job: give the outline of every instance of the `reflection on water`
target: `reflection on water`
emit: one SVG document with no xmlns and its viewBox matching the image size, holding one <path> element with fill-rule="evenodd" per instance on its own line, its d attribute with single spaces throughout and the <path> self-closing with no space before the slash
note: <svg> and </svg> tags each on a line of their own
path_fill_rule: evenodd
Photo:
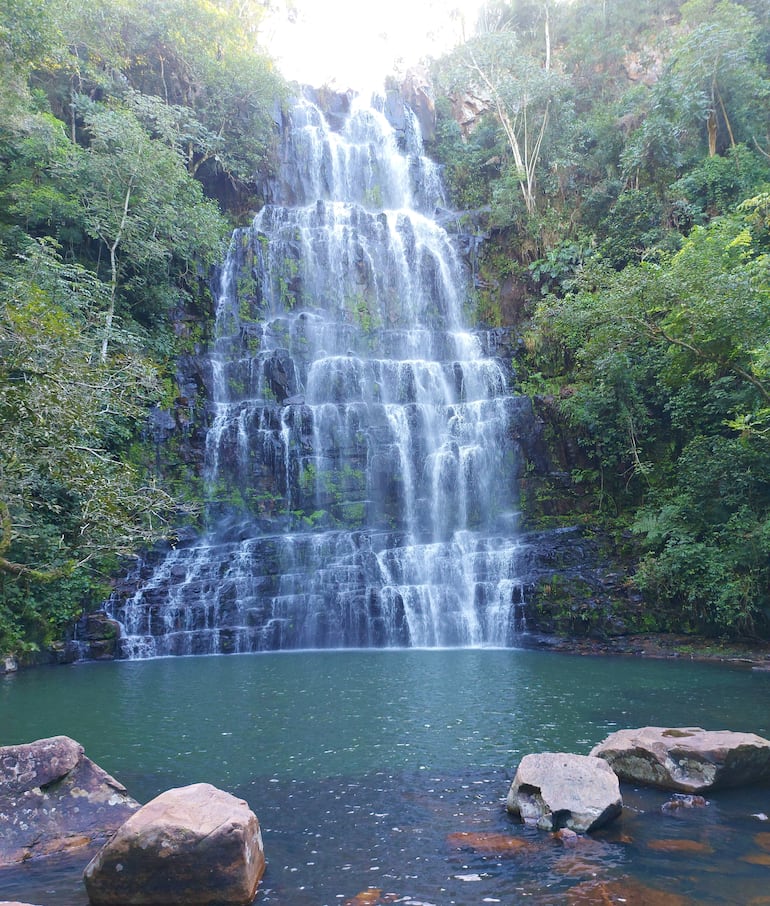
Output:
<svg viewBox="0 0 770 906">
<path fill-rule="evenodd" d="M 753 815 L 770 812 L 770 789 L 736 791 L 711 796 L 708 808 L 661 812 L 668 794 L 624 788 L 624 816 L 607 830 L 570 847 L 510 820 L 503 803 L 518 760 L 529 751 L 586 751 L 617 727 L 653 724 L 746 730 L 770 737 L 770 676 L 718 666 L 624 659 L 597 659 L 519 651 L 484 650 L 320 652 L 96 664 L 31 672 L 0 681 L 0 725 L 3 745 L 64 733 L 82 742 L 89 756 L 120 779 L 141 802 L 169 787 L 206 780 L 247 799 L 263 825 L 268 868 L 256 902 L 300 906 L 343 903 L 370 889 L 377 890 L 356 901 L 445 904 L 516 903 L 651 902 L 639 884 L 682 897 L 661 903 L 748 903 L 766 895 L 770 857 L 770 826 Z M 79 875 L 89 856 L 84 855 L 0 872 L 0 895 L 50 906 L 75 906 L 86 902 Z"/>
</svg>

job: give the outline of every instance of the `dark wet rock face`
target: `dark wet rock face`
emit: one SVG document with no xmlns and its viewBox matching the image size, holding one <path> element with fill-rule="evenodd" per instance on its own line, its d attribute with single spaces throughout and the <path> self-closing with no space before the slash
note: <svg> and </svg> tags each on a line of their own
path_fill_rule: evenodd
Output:
<svg viewBox="0 0 770 906">
<path fill-rule="evenodd" d="M 107 660 L 115 658 L 117 651 L 117 644 L 120 633 L 120 627 L 117 622 L 109 618 L 105 612 L 99 611 L 85 615 L 77 625 L 77 637 L 80 644 L 81 652 L 90 659 L 97 660 Z"/>
</svg>

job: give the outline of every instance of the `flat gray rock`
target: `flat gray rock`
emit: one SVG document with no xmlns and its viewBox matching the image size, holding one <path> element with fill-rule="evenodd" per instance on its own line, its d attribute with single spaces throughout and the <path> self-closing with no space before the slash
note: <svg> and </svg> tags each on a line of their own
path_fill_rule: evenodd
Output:
<svg viewBox="0 0 770 906">
<path fill-rule="evenodd" d="M 622 800 L 617 777 L 606 762 L 599 758 L 565 753 L 541 753 L 524 756 L 519 766 L 509 792 L 506 805 L 509 812 L 519 816 L 525 823 L 534 824 L 541 829 L 555 831 L 565 827 L 578 833 L 592 831 L 616 818 L 622 811 Z"/>
<path fill-rule="evenodd" d="M 697 793 L 721 787 L 732 787 L 770 781 L 770 741 L 754 734 L 724 730 L 708 731 L 701 728 L 678 728 L 644 727 L 614 732 L 592 750 L 591 755 L 605 759 L 622 781 L 687 793 Z"/>
<path fill-rule="evenodd" d="M 82 746 L 67 736 L 58 736 L 20 745 L 0 747 L 0 866 L 12 864 L 36 857 L 53 854 L 104 840 L 138 808 L 139 804 L 127 794 L 125 787 L 86 757 Z"/>
<path fill-rule="evenodd" d="M 247 803 L 205 782 L 164 792 L 133 814 L 85 868 L 84 881 L 92 906 L 172 906 L 176 904 L 216 904 L 220 906 L 245 906 L 252 903 L 265 865 L 259 822 Z"/>
</svg>

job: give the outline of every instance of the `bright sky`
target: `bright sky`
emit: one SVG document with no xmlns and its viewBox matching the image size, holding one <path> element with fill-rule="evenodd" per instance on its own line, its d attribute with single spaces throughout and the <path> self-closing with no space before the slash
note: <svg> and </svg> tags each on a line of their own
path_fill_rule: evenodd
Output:
<svg viewBox="0 0 770 906">
<path fill-rule="evenodd" d="M 263 30 L 263 40 L 269 53 L 277 59 L 283 73 L 288 78 L 319 87 L 326 84 L 339 90 L 381 88 L 385 77 L 396 69 L 400 72 L 427 56 L 437 56 L 472 34 L 482 0 L 295 0 L 296 13 L 290 16 L 285 11 L 272 16 Z"/>
</svg>

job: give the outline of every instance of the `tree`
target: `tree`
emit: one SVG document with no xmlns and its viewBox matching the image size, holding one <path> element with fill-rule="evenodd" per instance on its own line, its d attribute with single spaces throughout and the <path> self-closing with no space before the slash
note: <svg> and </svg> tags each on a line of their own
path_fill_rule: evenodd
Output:
<svg viewBox="0 0 770 906">
<path fill-rule="evenodd" d="M 538 175 L 541 170 L 543 147 L 555 113 L 565 119 L 570 106 L 563 77 L 547 67 L 547 55 L 544 63 L 526 53 L 516 35 L 508 30 L 480 35 L 460 47 L 442 63 L 439 75 L 443 88 L 449 93 L 471 92 L 486 100 L 503 130 L 513 162 L 513 172 L 528 214 L 532 215 L 537 211 L 538 193 Z"/>
<path fill-rule="evenodd" d="M 209 2 L 205 0 L 169 0 L 160 4 L 152 0 L 104 0 L 75 11 L 63 26 L 70 50 L 62 66 L 68 74 L 68 93 L 117 100 L 129 106 L 128 91 L 160 99 L 167 108 L 167 123 L 176 118 L 176 137 L 190 173 L 202 179 L 213 194 L 222 175 L 240 191 L 255 188 L 257 173 L 269 169 L 275 134 L 274 111 L 286 93 L 285 83 L 256 43 L 262 6 L 254 2 Z M 62 100 L 61 116 L 65 116 L 72 100 Z M 50 91 L 62 94 L 62 86 L 52 85 Z M 60 81 L 62 72 L 53 73 Z"/>
<path fill-rule="evenodd" d="M 3 443 L 0 452 L 0 649 L 20 641 L 9 636 L 9 627 L 19 622 L 15 604 L 27 614 L 20 628 L 28 639 L 42 641 L 48 632 L 79 613 L 84 598 L 68 599 L 58 585 L 75 577 L 94 575 L 104 564 L 173 533 L 171 520 L 179 509 L 170 497 L 114 452 L 115 437 L 141 417 L 160 391 L 154 367 L 138 353 L 129 336 L 115 331 L 107 360 L 100 356 L 103 306 L 110 289 L 79 266 L 65 265 L 47 242 L 29 242 L 24 257 L 4 264 L 0 294 L 0 415 L 3 425 Z M 80 594 L 87 594 L 87 584 L 80 583 Z M 50 596 L 45 587 L 57 588 Z"/>
<path fill-rule="evenodd" d="M 764 77 L 757 39 L 759 30 L 755 17 L 743 7 L 727 0 L 716 3 L 702 0 L 689 0 L 684 9 L 685 16 L 697 14 L 694 26 L 674 55 L 671 66 L 672 75 L 680 75 L 685 90 L 700 93 L 704 101 L 709 156 L 714 156 L 718 150 L 736 146 L 736 130 L 739 125 L 750 130 L 753 117 L 751 107 L 766 105 L 769 85 Z M 751 136 L 744 134 L 737 139 L 745 142 Z"/>
<path fill-rule="evenodd" d="M 561 406 L 601 478 L 604 500 L 614 499 L 617 511 L 624 511 L 647 548 L 637 580 L 647 595 L 674 613 L 681 608 L 680 622 L 700 631 L 737 633 L 766 631 L 770 578 L 770 311 L 768 197 L 764 193 L 747 201 L 733 214 L 693 230 L 678 253 L 615 271 L 597 258 L 586 265 L 574 291 L 544 304 L 538 316 L 542 325 L 565 348 L 564 361 L 572 363 Z"/>
<path fill-rule="evenodd" d="M 224 226 L 212 203 L 204 201 L 198 186 L 188 174 L 178 153 L 159 140 L 152 139 L 142 127 L 133 112 L 124 107 L 82 102 L 84 125 L 89 137 L 88 147 L 72 146 L 69 158 L 57 175 L 71 196 L 79 200 L 85 232 L 102 245 L 108 257 L 108 282 L 109 288 L 101 350 L 101 360 L 105 362 L 122 284 L 152 269 L 169 272 L 174 261 L 182 273 L 210 263 L 219 251 Z"/>
<path fill-rule="evenodd" d="M 655 169 L 678 174 L 684 166 L 701 155 L 704 139 L 710 157 L 734 147 L 740 142 L 749 143 L 764 133 L 770 92 L 757 41 L 759 29 L 751 13 L 739 4 L 724 0 L 714 4 L 709 0 L 694 0 L 684 7 L 690 16 L 690 26 L 671 54 L 661 78 L 650 91 L 649 107 L 642 124 L 632 138 L 624 155 L 625 169 L 630 174 L 641 169 L 653 177 Z"/>
</svg>

